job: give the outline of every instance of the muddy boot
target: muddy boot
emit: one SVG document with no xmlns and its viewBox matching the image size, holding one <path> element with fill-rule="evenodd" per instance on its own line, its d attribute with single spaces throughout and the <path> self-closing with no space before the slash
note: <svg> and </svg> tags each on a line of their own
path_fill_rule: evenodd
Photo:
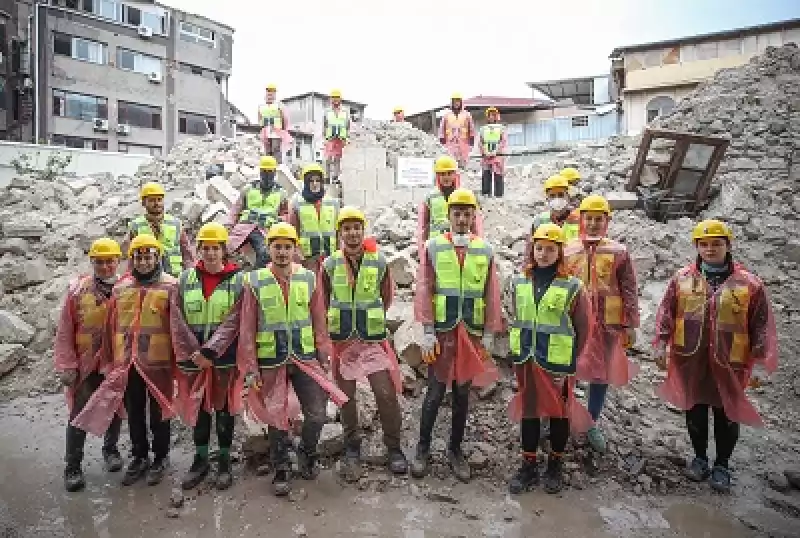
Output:
<svg viewBox="0 0 800 538">
<path fill-rule="evenodd" d="M 208 459 L 196 454 L 189 470 L 184 477 L 181 485 L 183 490 L 191 490 L 200 484 L 209 472 L 210 466 Z"/>
<path fill-rule="evenodd" d="M 547 493 L 552 494 L 559 493 L 563 488 L 563 463 L 562 458 L 558 457 L 558 458 L 550 456 L 548 459 L 547 467 L 544 474 L 544 488 Z"/>
<path fill-rule="evenodd" d="M 135 458 L 130 462 L 121 482 L 121 485 L 126 486 L 132 485 L 146 474 L 150 466 L 150 462 L 148 458 L 142 458 Z"/>
<path fill-rule="evenodd" d="M 123 466 L 123 462 L 121 457 L 118 451 L 114 450 L 115 451 L 103 451 L 104 469 L 108 472 L 117 472 L 121 470 Z"/>
<path fill-rule="evenodd" d="M 71 492 L 76 492 L 82 490 L 85 486 L 85 478 L 82 470 L 80 464 L 74 465 L 71 464 L 66 466 L 64 473 L 64 482 L 66 491 Z"/>
<path fill-rule="evenodd" d="M 731 473 L 729 469 L 720 465 L 715 465 L 711 471 L 709 481 L 711 487 L 714 491 L 727 494 L 731 492 Z"/>
<path fill-rule="evenodd" d="M 451 469 L 455 477 L 462 482 L 466 483 L 470 481 L 471 477 L 471 470 L 463 454 L 460 449 L 448 449 L 447 458 Z"/>
<path fill-rule="evenodd" d="M 281 465 L 275 472 L 272 482 L 272 487 L 274 495 L 279 497 L 288 495 L 291 491 L 291 472 L 287 465 Z"/>
<path fill-rule="evenodd" d="M 348 446 L 346 449 L 343 470 L 343 477 L 347 483 L 355 483 L 362 477 L 361 454 L 361 448 L 360 444 L 354 444 Z"/>
<path fill-rule="evenodd" d="M 591 426 L 587 432 L 587 437 L 590 447 L 598 453 L 603 454 L 606 452 L 607 446 L 604 434 L 597 426 Z"/>
<path fill-rule="evenodd" d="M 318 476 L 319 472 L 318 458 L 317 454 L 307 450 L 302 446 L 300 446 L 297 451 L 298 469 L 301 477 L 306 480 L 313 480 Z"/>
<path fill-rule="evenodd" d="M 156 458 L 150 467 L 147 472 L 147 485 L 152 486 L 159 484 L 162 480 L 166 472 L 167 462 L 166 456 L 160 458 Z"/>
<path fill-rule="evenodd" d="M 539 469 L 536 461 L 525 460 L 520 468 L 512 478 L 509 483 L 509 490 L 511 494 L 520 494 L 529 491 L 539 483 Z"/>
<path fill-rule="evenodd" d="M 700 457 L 695 457 L 686 469 L 685 474 L 691 481 L 697 482 L 701 482 L 707 479 L 711 473 L 709 466 L 708 460 Z"/>
<path fill-rule="evenodd" d="M 415 478 L 423 478 L 428 474 L 430 466 L 431 455 L 428 447 L 423 447 L 421 444 L 417 449 L 415 457 L 411 465 L 411 475 Z"/>
<path fill-rule="evenodd" d="M 388 458 L 388 467 L 391 472 L 396 475 L 405 475 L 408 471 L 408 462 L 403 452 L 398 448 L 394 449 L 389 449 L 387 454 Z"/>
<path fill-rule="evenodd" d="M 230 457 L 220 457 L 217 468 L 214 480 L 216 489 L 220 491 L 229 489 L 231 486 L 233 481 Z"/>
</svg>

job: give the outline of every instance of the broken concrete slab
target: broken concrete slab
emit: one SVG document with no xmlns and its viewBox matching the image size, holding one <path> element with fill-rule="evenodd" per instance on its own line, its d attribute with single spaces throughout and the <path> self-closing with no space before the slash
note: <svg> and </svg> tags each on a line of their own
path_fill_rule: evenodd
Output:
<svg viewBox="0 0 800 538">
<path fill-rule="evenodd" d="M 23 345 L 19 344 L 0 344 L 0 378 L 11 372 L 23 360 L 25 353 L 25 349 Z"/>
<path fill-rule="evenodd" d="M 7 344 L 21 344 L 25 345 L 29 343 L 33 340 L 35 333 L 34 329 L 27 323 L 15 314 L 6 310 L 0 310 L 0 343 Z"/>
<path fill-rule="evenodd" d="M 614 191 L 606 194 L 606 197 L 612 210 L 635 209 L 640 200 L 636 193 L 624 191 Z"/>
</svg>

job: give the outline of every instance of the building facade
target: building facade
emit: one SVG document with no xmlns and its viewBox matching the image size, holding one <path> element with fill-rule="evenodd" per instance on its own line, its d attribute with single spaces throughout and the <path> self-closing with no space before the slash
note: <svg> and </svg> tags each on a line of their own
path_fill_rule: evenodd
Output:
<svg viewBox="0 0 800 538">
<path fill-rule="evenodd" d="M 15 141 L 32 140 L 33 134 L 33 86 L 30 74 L 30 50 L 28 40 L 30 29 L 32 9 L 32 0 L 0 0 L 0 140 L 11 140 Z"/>
</svg>

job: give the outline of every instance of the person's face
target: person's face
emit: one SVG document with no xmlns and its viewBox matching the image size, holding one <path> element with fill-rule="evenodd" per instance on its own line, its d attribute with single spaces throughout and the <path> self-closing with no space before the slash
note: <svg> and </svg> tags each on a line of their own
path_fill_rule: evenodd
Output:
<svg viewBox="0 0 800 538">
<path fill-rule="evenodd" d="M 728 243 L 725 238 L 717 237 L 712 237 L 710 238 L 700 239 L 696 241 L 696 248 L 701 259 L 707 263 L 712 264 L 721 264 L 725 262 L 729 247 Z"/>
<path fill-rule="evenodd" d="M 537 267 L 549 267 L 558 261 L 560 248 L 558 244 L 552 241 L 541 239 L 535 241 L 533 249 L 533 257 Z"/>
<path fill-rule="evenodd" d="M 462 107 L 462 100 L 460 99 L 452 99 L 451 102 L 451 108 L 454 110 L 460 110 Z"/>
<path fill-rule="evenodd" d="M 449 212 L 449 216 L 452 232 L 458 234 L 466 234 L 470 232 L 475 216 L 475 208 L 471 206 L 461 205 L 450 206 Z"/>
<path fill-rule="evenodd" d="M 493 112 L 491 112 L 488 117 L 488 121 L 491 123 L 498 123 L 499 121 L 499 116 L 497 113 Z"/>
<path fill-rule="evenodd" d="M 350 220 L 342 222 L 340 229 L 340 234 L 344 243 L 345 247 L 351 250 L 356 250 L 362 247 L 364 236 L 364 227 L 362 222 L 357 220 Z"/>
<path fill-rule="evenodd" d="M 216 268 L 221 266 L 224 262 L 225 256 L 225 247 L 223 244 L 216 242 L 208 242 L 204 241 L 200 245 L 199 249 L 201 258 L 203 261 L 206 267 Z"/>
<path fill-rule="evenodd" d="M 568 200 L 568 189 L 561 187 L 557 187 L 547 190 L 546 196 L 548 200 L 557 199 L 561 199 Z"/>
<path fill-rule="evenodd" d="M 155 215 L 163 213 L 164 205 L 164 196 L 154 195 L 156 196 L 148 196 L 143 199 L 143 204 L 146 211 L 149 214 Z"/>
<path fill-rule="evenodd" d="M 404 119 L 404 115 L 402 111 L 397 111 L 399 112 L 394 112 L 394 117 L 395 121 L 400 122 L 402 122 Z"/>
<path fill-rule="evenodd" d="M 295 243 L 289 239 L 275 239 L 270 242 L 269 247 L 272 262 L 278 267 L 285 268 L 291 264 L 294 255 Z"/>
<path fill-rule="evenodd" d="M 112 277 L 116 274 L 119 263 L 119 257 L 93 257 L 91 260 L 94 276 L 100 279 L 107 279 Z"/>
<path fill-rule="evenodd" d="M 456 171 L 446 171 L 437 173 L 438 182 L 442 187 L 447 188 L 454 186 L 456 177 Z"/>
<path fill-rule="evenodd" d="M 584 211 L 581 215 L 583 222 L 586 235 L 592 237 L 604 237 L 607 232 L 608 217 L 604 212 L 598 211 Z"/>
<path fill-rule="evenodd" d="M 309 188 L 312 193 L 318 193 L 322 191 L 323 183 L 322 177 L 318 174 L 309 174 L 308 178 Z"/>
<path fill-rule="evenodd" d="M 133 268 L 138 272 L 144 274 L 148 274 L 156 269 L 160 261 L 159 253 L 153 249 L 140 249 L 133 252 Z"/>
<path fill-rule="evenodd" d="M 341 98 L 335 97 L 330 99 L 333 107 L 339 107 L 341 104 Z"/>
<path fill-rule="evenodd" d="M 266 94 L 265 98 L 267 103 L 270 104 L 274 102 L 276 98 L 276 92 L 273 90 L 266 90 Z"/>
</svg>

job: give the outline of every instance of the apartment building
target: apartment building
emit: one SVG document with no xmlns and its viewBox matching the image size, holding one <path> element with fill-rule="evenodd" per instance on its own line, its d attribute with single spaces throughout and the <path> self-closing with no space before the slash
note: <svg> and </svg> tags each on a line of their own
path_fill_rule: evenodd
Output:
<svg viewBox="0 0 800 538">
<path fill-rule="evenodd" d="M 106 0 L 41 0 L 33 18 L 34 47 L 39 53 L 32 61 L 34 96 L 34 137 L 55 145 L 130 153 L 161 155 L 180 141 L 208 134 L 230 135 L 231 111 L 227 101 L 228 81 L 231 74 L 233 29 L 204 17 L 180 11 L 154 2 Z"/>
<path fill-rule="evenodd" d="M 31 5 L 21 0 L 0 0 L 0 140 L 31 140 L 33 135 L 32 123 L 33 111 L 33 87 L 30 75 L 30 54 L 27 40 L 31 9 Z"/>
</svg>

